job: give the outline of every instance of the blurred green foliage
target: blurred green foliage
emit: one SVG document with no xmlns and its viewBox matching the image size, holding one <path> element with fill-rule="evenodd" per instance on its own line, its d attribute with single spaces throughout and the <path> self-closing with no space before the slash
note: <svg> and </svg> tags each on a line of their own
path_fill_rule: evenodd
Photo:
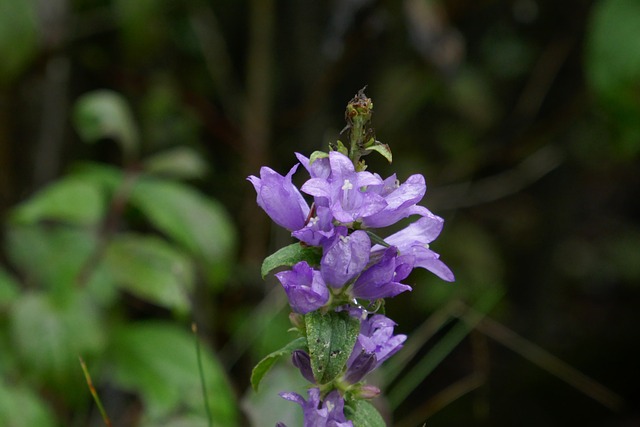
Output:
<svg viewBox="0 0 640 427">
<path fill-rule="evenodd" d="M 259 271 L 263 258 L 291 242 L 290 236 L 270 226 L 245 178 L 266 164 L 282 173 L 294 164 L 293 150 L 308 155 L 340 137 L 345 103 L 365 84 L 374 104 L 375 135 L 393 150 L 393 165 L 372 161 L 369 169 L 385 176 L 395 172 L 402 182 L 412 173 L 424 173 L 429 188 L 424 204 L 447 220 L 444 231 L 433 247 L 455 271 L 457 282 L 449 285 L 418 271 L 409 281 L 415 290 L 388 302 L 387 313 L 413 339 L 379 380 L 392 396 L 409 395 L 381 412 L 399 426 L 428 425 L 628 425 L 636 423 L 638 331 L 635 327 L 640 299 L 639 161 L 640 133 L 640 12 L 637 0 L 554 1 L 524 0 L 469 2 L 434 0 L 307 2 L 177 0 L 0 0 L 0 209 L 2 213 L 0 291 L 0 426 L 101 425 L 77 358 L 84 357 L 114 425 L 207 425 L 189 321 L 198 322 L 203 340 L 204 373 L 216 425 L 272 425 L 279 420 L 298 426 L 300 408 L 276 396 L 279 390 L 301 391 L 305 385 L 287 363 L 279 363 L 265 376 L 258 396 L 248 389 L 251 366 L 289 341 L 286 303 L 270 274 L 263 283 Z M 496 340 L 497 333 L 478 317 L 483 311 L 622 396 L 597 393 L 598 387 L 558 380 L 558 371 L 513 340 Z"/>
<path fill-rule="evenodd" d="M 60 399 L 58 411 L 69 411 L 60 423 L 77 423 L 82 421 L 72 416 L 80 407 L 85 414 L 89 404 L 86 385 L 79 371 L 78 356 L 86 358 L 102 380 L 139 396 L 146 409 L 140 417 L 142 425 L 205 425 L 206 417 L 194 342 L 183 322 L 191 315 L 197 275 L 212 290 L 219 289 L 229 273 L 227 265 L 233 256 L 236 238 L 233 224 L 222 206 L 184 183 L 164 176 L 192 177 L 196 154 L 187 148 L 157 154 L 139 168 L 131 169 L 85 163 L 59 180 L 55 181 L 12 209 L 6 220 L 6 255 L 22 283 L 6 270 L 2 270 L 2 296 L 8 334 L 3 334 L 3 347 L 13 349 L 8 355 L 3 393 L 13 394 L 33 407 L 33 419 L 20 419 L 23 405 L 8 405 L 2 412 L 5 425 L 30 425 L 48 411 L 42 400 L 24 390 L 23 380 L 48 390 Z M 137 160 L 140 146 L 135 121 L 126 101 L 115 92 L 97 91 L 81 96 L 76 106 L 76 125 L 79 135 L 87 142 L 114 140 L 127 155 L 129 163 Z M 204 349 L 203 379 L 209 390 L 208 403 L 217 426 L 227 426 L 237 424 L 237 407 L 225 371 L 213 353 Z M 153 322 L 131 319 L 123 310 L 120 297 L 124 294 L 167 311 L 166 320 Z"/>
</svg>

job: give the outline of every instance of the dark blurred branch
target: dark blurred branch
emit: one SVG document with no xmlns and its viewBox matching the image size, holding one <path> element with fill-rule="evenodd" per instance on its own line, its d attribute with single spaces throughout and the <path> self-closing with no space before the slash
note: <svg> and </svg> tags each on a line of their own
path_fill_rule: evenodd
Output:
<svg viewBox="0 0 640 427">
<path fill-rule="evenodd" d="M 245 102 L 233 69 L 233 64 L 226 45 L 222 32 L 215 14 L 211 8 L 206 2 L 199 0 L 191 0 L 189 4 L 189 18 L 204 58 L 207 69 L 212 79 L 213 86 L 225 111 L 232 117 L 237 118 L 241 115 L 242 107 Z"/>
<path fill-rule="evenodd" d="M 65 132 L 69 111 L 68 95 L 71 66 L 69 59 L 65 53 L 53 53 L 46 63 L 44 77 L 42 83 L 41 104 L 41 119 L 38 138 L 34 150 L 32 184 L 34 188 L 41 187 L 56 176 L 59 171 Z M 41 43 L 45 49 L 55 52 L 59 51 L 66 41 L 70 10 L 69 0 L 53 0 L 48 2 L 39 2 L 37 8 Z"/>
<path fill-rule="evenodd" d="M 577 39 L 573 37 L 550 44 L 542 53 L 532 70 L 513 111 L 512 110 L 513 119 L 507 119 L 507 122 L 514 120 L 520 121 L 520 128 L 527 128 L 533 121 L 539 112 L 543 102 L 547 95 L 560 70 L 565 63 Z"/>
<path fill-rule="evenodd" d="M 34 151 L 32 184 L 34 188 L 39 188 L 54 178 L 59 172 L 65 130 L 69 113 L 68 90 L 70 74 L 70 65 L 68 57 L 57 55 L 48 60 L 43 83 L 41 124 L 38 138 Z"/>
<path fill-rule="evenodd" d="M 529 361 L 559 378 L 575 388 L 613 411 L 620 411 L 625 405 L 624 399 L 616 393 L 605 387 L 537 345 L 526 339 L 500 323 L 488 317 L 482 317 L 480 321 L 476 322 L 476 318 L 483 315 L 469 307 L 466 313 L 461 316 L 462 320 L 475 325 L 476 329 L 515 352 Z"/>
<path fill-rule="evenodd" d="M 564 156 L 558 148 L 548 145 L 535 152 L 513 168 L 492 176 L 473 181 L 443 186 L 429 191 L 429 205 L 436 210 L 469 207 L 498 200 L 518 193 L 558 167 L 562 163 Z"/>
</svg>

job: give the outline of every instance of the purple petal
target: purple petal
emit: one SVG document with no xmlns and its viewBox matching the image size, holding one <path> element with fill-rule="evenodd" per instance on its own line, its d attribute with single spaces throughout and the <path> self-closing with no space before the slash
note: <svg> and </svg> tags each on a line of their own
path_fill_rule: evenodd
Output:
<svg viewBox="0 0 640 427">
<path fill-rule="evenodd" d="M 324 206 L 316 206 L 316 216 L 310 218 L 307 224 L 304 228 L 293 232 L 292 236 L 311 246 L 323 246 L 335 235 L 335 228 L 333 224 L 333 217 L 329 208 Z"/>
<path fill-rule="evenodd" d="M 329 292 L 319 271 L 313 270 L 304 260 L 293 266 L 291 270 L 277 273 L 275 275 L 283 286 L 288 297 L 291 308 L 297 313 L 304 314 L 318 309 L 326 304 L 329 299 Z"/>
<path fill-rule="evenodd" d="M 360 381 L 377 366 L 377 359 L 374 353 L 361 352 L 353 361 L 349 366 L 343 378 L 349 383 L 354 384 Z"/>
<path fill-rule="evenodd" d="M 296 156 L 305 169 L 307 170 L 312 178 L 323 178 L 325 179 L 329 177 L 331 170 L 328 157 L 316 159 L 313 163 L 310 159 L 299 153 L 295 153 Z"/>
<path fill-rule="evenodd" d="M 369 257 L 371 246 L 370 240 L 366 232 L 359 230 L 354 231 L 351 235 L 343 235 L 347 232 L 343 227 L 339 233 L 334 238 L 333 243 L 328 246 L 325 250 L 321 262 L 321 273 L 326 285 L 336 288 L 344 286 L 363 271 L 369 261 Z"/>
<path fill-rule="evenodd" d="M 294 165 L 286 176 L 281 175 L 267 167 L 260 168 L 260 178 L 251 175 L 247 178 L 253 185 L 257 194 L 257 203 L 271 218 L 274 222 L 283 227 L 290 230 L 297 230 L 303 227 L 309 211 L 308 205 L 300 192 L 292 183 L 292 175 L 297 170 L 298 164 Z"/>
<path fill-rule="evenodd" d="M 406 339 L 406 335 L 393 335 L 393 331 L 395 326 L 395 322 L 385 316 L 376 314 L 362 321 L 359 335 L 353 350 L 347 362 L 347 373 L 344 375 L 354 379 L 360 378 L 358 381 L 367 373 L 376 368 L 382 363 L 402 348 L 402 345 Z M 363 372 L 366 361 L 364 355 L 374 355 L 376 363 L 368 372 Z"/>
<path fill-rule="evenodd" d="M 429 214 L 408 225 L 407 227 L 384 239 L 389 244 L 398 247 L 401 253 L 405 251 L 409 247 L 418 244 L 424 245 L 430 243 L 436 239 L 442 230 L 444 222 L 443 219 L 433 214 Z"/>
<path fill-rule="evenodd" d="M 316 383 L 312 370 L 310 358 L 309 354 L 302 350 L 295 350 L 292 354 L 292 362 L 300 371 L 303 377 L 312 383 Z"/>
<path fill-rule="evenodd" d="M 363 272 L 358 278 L 354 284 L 352 291 L 352 295 L 357 298 L 361 298 L 371 300 L 394 297 L 400 293 L 411 290 L 410 286 L 398 282 L 406 278 L 413 265 L 406 265 L 407 258 L 402 258 L 398 259 L 397 252 L 397 248 L 391 247 L 386 249 L 381 260 Z M 403 277 L 398 277 L 397 269 Z"/>
<path fill-rule="evenodd" d="M 308 400 L 306 401 L 296 393 L 284 392 L 279 395 L 287 400 L 293 401 L 301 405 L 304 415 L 304 427 L 353 427 L 353 423 L 346 420 L 344 413 L 344 400 L 338 391 L 334 390 L 327 395 L 323 401 L 320 400 L 320 392 L 318 388 L 312 388 L 308 390 Z"/>
</svg>

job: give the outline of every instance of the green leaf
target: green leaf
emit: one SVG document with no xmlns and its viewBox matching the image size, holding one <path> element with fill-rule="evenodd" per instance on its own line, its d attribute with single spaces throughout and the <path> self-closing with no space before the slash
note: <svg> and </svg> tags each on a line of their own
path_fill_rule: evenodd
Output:
<svg viewBox="0 0 640 427">
<path fill-rule="evenodd" d="M 194 282 L 194 274 L 192 265 L 186 257 L 160 238 L 129 234 L 116 237 L 112 240 L 106 249 L 104 261 L 111 274 L 121 287 L 134 294 L 153 303 L 186 313 L 190 307 L 188 293 L 192 290 Z"/>
<path fill-rule="evenodd" d="M 271 353 L 262 359 L 254 368 L 251 375 L 251 384 L 255 392 L 258 392 L 259 385 L 263 378 L 280 357 L 290 354 L 297 349 L 301 349 L 306 347 L 306 338 L 301 337 L 292 341 L 282 348 Z"/>
<path fill-rule="evenodd" d="M 154 226 L 201 261 L 209 280 L 213 283 L 220 283 L 226 276 L 230 267 L 230 259 L 234 249 L 236 238 L 235 229 L 227 213 L 222 205 L 183 184 L 158 178 L 142 178 L 136 182 L 131 195 L 131 203 L 142 212 Z"/>
<path fill-rule="evenodd" d="M 46 227 L 42 225 L 11 225 L 7 230 L 7 242 L 5 246 L 11 262 L 24 276 L 27 283 L 48 288 L 64 299 L 69 292 L 75 292 L 78 278 L 85 265 L 96 249 L 98 242 L 95 234 L 91 231 L 66 227 Z"/>
<path fill-rule="evenodd" d="M 132 60 L 138 60 L 142 58 L 147 58 L 164 47 L 166 49 L 167 39 L 171 33 L 170 24 L 164 15 L 170 16 L 170 6 L 166 0 L 138 0 L 134 1 L 124 0 L 115 0 L 111 2 L 114 16 L 118 22 L 118 26 L 122 40 L 121 48 L 128 53 Z M 148 30 L 153 27 L 153 31 Z"/>
<path fill-rule="evenodd" d="M 346 156 L 348 156 L 349 155 L 349 151 L 343 143 L 342 141 L 338 140 L 337 139 L 335 150 Z"/>
<path fill-rule="evenodd" d="M 325 152 L 321 151 L 315 151 L 310 155 L 309 160 L 310 164 L 313 164 L 316 160 L 329 157 L 329 154 Z"/>
<path fill-rule="evenodd" d="M 79 162 L 73 166 L 71 173 L 73 178 L 85 182 L 89 182 L 98 187 L 103 191 L 109 194 L 113 194 L 122 183 L 125 175 L 121 169 L 108 165 L 91 162 Z"/>
<path fill-rule="evenodd" d="M 78 355 L 89 357 L 102 351 L 106 342 L 104 331 L 100 320 L 99 313 L 86 292 L 77 291 L 68 294 L 66 300 L 54 299 L 51 294 L 39 293 L 27 293 L 14 303 L 10 316 L 12 348 L 28 371 L 34 374 L 42 381 L 63 394 L 67 399 L 84 398 L 86 386 L 78 364 Z"/>
<path fill-rule="evenodd" d="M 203 178 L 208 169 L 207 163 L 193 149 L 186 147 L 177 147 L 156 154 L 146 159 L 144 163 L 144 169 L 148 172 L 154 174 L 181 179 L 186 179 Z"/>
<path fill-rule="evenodd" d="M 316 311 L 305 315 L 305 322 L 307 334 L 307 340 L 312 369 L 314 377 L 319 384 L 326 384 L 334 379 L 343 372 L 346 363 L 354 347 L 360 328 L 360 322 L 345 312 L 331 312 L 324 314 Z"/>
<path fill-rule="evenodd" d="M 130 108 L 123 96 L 110 90 L 97 90 L 86 94 L 79 98 L 75 105 L 73 114 L 74 124 L 79 135 L 85 142 L 92 143 L 107 138 L 115 139 L 120 145 L 126 159 L 131 160 L 138 156 L 139 144 L 139 133 Z"/>
<path fill-rule="evenodd" d="M 31 0 L 0 0 L 0 58 L 0 85 L 7 83 L 20 74 L 37 53 L 38 47 L 38 29 L 36 9 L 36 2 Z"/>
<path fill-rule="evenodd" d="M 43 220 L 56 220 L 76 224 L 87 225 L 99 223 L 106 211 L 106 203 L 100 188 L 90 182 L 86 182 L 76 178 L 69 177 L 58 181 L 44 188 L 14 210 L 11 219 L 16 222 L 27 223 L 33 223 Z"/>
<path fill-rule="evenodd" d="M 53 427 L 56 425 L 54 421 L 54 415 L 44 402 L 31 390 L 27 387 L 15 384 L 7 384 L 3 381 L 0 381 L 0 425 L 14 427 L 29 427 L 33 426 L 44 427 Z"/>
<path fill-rule="evenodd" d="M 587 81 L 606 111 L 617 121 L 622 133 L 621 137 L 616 139 L 616 144 L 623 154 L 636 153 L 640 150 L 640 125 L 638 119 L 640 115 L 640 47 L 640 3 L 636 0 L 603 0 L 594 5 L 586 44 L 585 65 Z"/>
<path fill-rule="evenodd" d="M 302 261 L 306 261 L 310 266 L 317 266 L 320 262 L 322 253 L 320 247 L 310 247 L 304 246 L 299 243 L 294 243 L 282 248 L 265 259 L 262 265 L 261 270 L 262 278 L 266 277 L 270 272 L 279 267 L 285 266 L 290 267 Z"/>
<path fill-rule="evenodd" d="M 392 154 L 389 146 L 378 141 L 375 141 L 372 145 L 365 147 L 367 152 L 375 151 L 382 155 L 389 163 L 392 163 Z"/>
<path fill-rule="evenodd" d="M 17 299 L 19 295 L 19 285 L 17 281 L 0 265 L 0 309 L 5 306 L 9 305 Z"/>
<path fill-rule="evenodd" d="M 113 356 L 115 381 L 119 386 L 138 393 L 142 399 L 146 410 L 145 419 L 149 425 L 173 415 L 182 408 L 190 413 L 204 414 L 205 410 L 194 340 L 190 332 L 173 324 L 161 322 L 145 322 L 123 325 L 115 330 L 110 348 Z M 201 346 L 201 357 L 209 404 L 215 427 L 237 426 L 237 405 L 233 397 L 234 393 L 227 381 L 223 367 L 211 352 Z"/>
<path fill-rule="evenodd" d="M 375 407 L 367 401 L 361 400 L 355 400 L 345 405 L 344 413 L 347 419 L 352 421 L 354 427 L 386 427 L 385 421 Z"/>
</svg>

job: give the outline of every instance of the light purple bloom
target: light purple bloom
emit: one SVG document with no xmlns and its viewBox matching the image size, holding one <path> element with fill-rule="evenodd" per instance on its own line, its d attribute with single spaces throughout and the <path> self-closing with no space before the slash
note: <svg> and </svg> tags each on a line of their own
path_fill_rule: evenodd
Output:
<svg viewBox="0 0 640 427">
<path fill-rule="evenodd" d="M 413 267 L 414 258 L 409 255 L 398 256 L 398 248 L 391 246 L 384 251 L 380 260 L 368 268 L 358 277 L 353 286 L 351 293 L 354 297 L 370 300 L 393 297 L 403 292 L 411 290 L 410 286 L 400 283 L 400 281 L 408 277 Z"/>
<path fill-rule="evenodd" d="M 330 177 L 323 178 L 312 178 L 303 184 L 302 191 L 315 197 L 328 200 L 328 204 L 335 219 L 341 223 L 348 224 L 359 220 L 364 217 L 370 216 L 384 209 L 387 204 L 382 196 L 373 192 L 366 191 L 367 186 L 382 185 L 381 178 L 367 172 L 356 172 L 352 161 L 346 156 L 333 150 L 329 155 L 329 162 L 331 169 Z"/>
<path fill-rule="evenodd" d="M 253 185 L 257 193 L 257 203 L 269 216 L 277 224 L 289 230 L 298 230 L 305 226 L 305 221 L 309 212 L 309 206 L 298 189 L 292 184 L 292 175 L 300 165 L 296 164 L 291 169 L 287 175 L 283 176 L 267 167 L 260 168 L 260 179 L 252 175 L 247 178 Z"/>
<path fill-rule="evenodd" d="M 381 365 L 386 360 L 402 348 L 402 345 L 407 338 L 404 334 L 393 335 L 395 324 L 392 320 L 383 315 L 376 314 L 362 321 L 359 335 L 351 355 L 347 363 L 347 369 L 344 378 L 351 383 L 355 383 L 361 381 L 364 376 Z"/>
<path fill-rule="evenodd" d="M 366 232 L 360 230 L 356 230 L 348 236 L 346 227 L 337 227 L 336 234 L 332 242 L 325 247 L 320 270 L 325 283 L 329 286 L 336 288 L 342 287 L 352 280 L 362 272 L 368 263 L 370 254 L 371 242 Z"/>
<path fill-rule="evenodd" d="M 426 191 L 426 184 L 423 176 L 418 174 L 410 176 L 401 186 L 395 175 L 395 174 L 383 181 L 383 185 L 369 186 L 367 191 L 378 194 L 385 199 L 386 205 L 383 209 L 362 219 L 362 223 L 367 227 L 376 228 L 385 227 L 394 224 L 400 220 L 409 216 L 417 214 L 424 216 L 429 214 L 427 208 L 415 205 L 423 198 Z"/>
<path fill-rule="evenodd" d="M 299 161 L 307 170 L 312 178 L 320 178 L 327 179 L 331 173 L 331 168 L 329 162 L 329 158 L 327 157 L 318 158 L 313 162 L 310 161 L 310 159 L 299 153 L 295 153 L 295 154 Z"/>
<path fill-rule="evenodd" d="M 292 236 L 311 246 L 323 246 L 335 235 L 335 228 L 333 224 L 333 217 L 329 208 L 325 206 L 316 206 L 315 211 L 316 215 L 311 217 L 305 227 L 292 233 Z"/>
<path fill-rule="evenodd" d="M 306 402 L 303 397 L 296 393 L 290 392 L 283 392 L 279 395 L 287 400 L 297 403 L 302 407 L 304 415 L 304 427 L 353 427 L 352 421 L 348 421 L 344 414 L 344 400 L 338 391 L 334 390 L 327 395 L 321 402 L 320 397 L 320 390 L 317 388 L 312 388 L 308 390 L 308 399 Z M 279 422 L 278 426 L 285 426 Z"/>
<path fill-rule="evenodd" d="M 402 230 L 386 238 L 384 241 L 393 246 L 396 246 L 402 255 L 412 255 L 415 261 L 414 266 L 424 268 L 435 274 L 443 280 L 451 282 L 455 280 L 453 273 L 439 258 L 438 254 L 429 249 L 429 243 L 435 240 L 440 233 L 443 227 L 443 219 L 430 213 L 419 219 Z M 382 247 L 374 247 L 374 251 L 378 250 Z"/>
<path fill-rule="evenodd" d="M 276 273 L 275 275 L 283 286 L 288 297 L 291 308 L 297 313 L 304 314 L 316 310 L 326 304 L 329 299 L 329 291 L 319 271 L 312 269 L 306 261 L 301 261 L 293 266 L 291 270 Z"/>
</svg>

